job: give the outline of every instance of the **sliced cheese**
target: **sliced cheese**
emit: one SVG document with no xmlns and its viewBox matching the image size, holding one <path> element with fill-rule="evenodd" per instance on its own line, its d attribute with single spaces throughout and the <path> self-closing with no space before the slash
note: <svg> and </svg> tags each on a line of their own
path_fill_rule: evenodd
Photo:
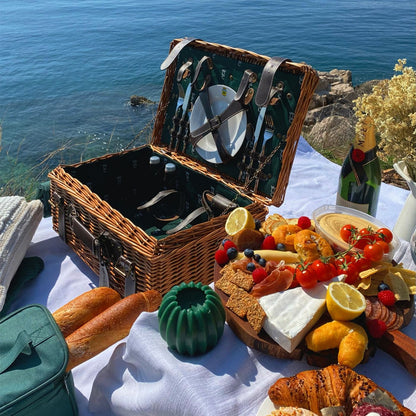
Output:
<svg viewBox="0 0 416 416">
<path fill-rule="evenodd" d="M 330 281 L 323 283 L 318 283 L 314 288 L 306 289 L 299 287 L 261 297 L 259 301 L 266 315 L 266 317 L 263 327 L 267 334 L 284 349 L 290 353 L 297 347 L 305 336 L 320 318 L 325 311 L 325 300 L 328 284 L 334 281 L 340 281 L 344 279 L 346 275 L 341 275 L 336 277 Z"/>
</svg>

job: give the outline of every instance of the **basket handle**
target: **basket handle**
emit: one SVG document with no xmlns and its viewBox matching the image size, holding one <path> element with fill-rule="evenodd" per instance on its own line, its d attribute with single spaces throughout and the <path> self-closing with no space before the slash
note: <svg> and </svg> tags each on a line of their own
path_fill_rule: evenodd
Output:
<svg viewBox="0 0 416 416">
<path fill-rule="evenodd" d="M 0 358 L 0 374 L 6 371 L 16 360 L 21 354 L 31 355 L 32 351 L 31 344 L 32 344 L 32 340 L 29 334 L 23 329 L 18 335 L 12 348 L 5 354 Z"/>
</svg>

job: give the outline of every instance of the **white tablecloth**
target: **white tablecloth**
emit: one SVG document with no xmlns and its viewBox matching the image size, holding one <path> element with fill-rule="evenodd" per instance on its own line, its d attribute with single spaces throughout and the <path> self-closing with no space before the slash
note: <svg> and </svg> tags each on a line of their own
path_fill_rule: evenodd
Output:
<svg viewBox="0 0 416 416">
<path fill-rule="evenodd" d="M 105 415 L 234 415 L 255 416 L 267 394 L 268 389 L 280 376 L 289 376 L 311 367 L 304 361 L 279 360 L 244 346 L 226 324 L 223 336 L 215 348 L 203 356 L 191 358 L 181 356 L 170 351 L 158 332 L 157 313 L 143 313 L 135 323 L 128 337 L 87 362 L 73 369 L 77 400 L 81 416 L 94 414 Z M 31 303 L 39 303 L 47 306 L 52 312 L 71 299 L 98 284 L 98 279 L 73 251 L 66 246 L 52 229 L 51 218 L 42 220 L 26 256 L 40 256 L 45 262 L 45 270 L 26 287 L 20 297 L 12 306 L 12 310 Z M 287 217 L 310 215 L 315 208 L 325 204 L 334 204 L 340 168 L 317 153 L 301 138 L 293 166 L 284 204 L 278 208 L 272 206 L 269 213 L 278 212 Z M 390 391 L 407 407 L 416 412 L 415 379 L 389 355 L 379 350 L 369 362 L 358 366 L 356 370 Z M 382 183 L 377 217 L 388 226 L 392 228 L 409 192 Z M 416 319 L 402 331 L 415 338 Z M 407 251 L 403 260 L 407 266 L 415 267 Z"/>
</svg>

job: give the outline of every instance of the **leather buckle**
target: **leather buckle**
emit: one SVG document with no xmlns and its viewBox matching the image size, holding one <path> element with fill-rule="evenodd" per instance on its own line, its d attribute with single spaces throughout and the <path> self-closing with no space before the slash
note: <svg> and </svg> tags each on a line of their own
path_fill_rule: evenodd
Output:
<svg viewBox="0 0 416 416">
<path fill-rule="evenodd" d="M 221 119 L 219 115 L 217 115 L 215 116 L 209 120 L 208 120 L 210 127 L 210 129 L 211 131 L 216 130 L 220 127 L 222 123 Z"/>
</svg>

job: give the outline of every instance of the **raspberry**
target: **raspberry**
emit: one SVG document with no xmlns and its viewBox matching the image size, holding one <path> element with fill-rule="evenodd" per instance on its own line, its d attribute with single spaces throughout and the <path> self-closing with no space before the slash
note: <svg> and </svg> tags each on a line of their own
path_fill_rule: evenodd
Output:
<svg viewBox="0 0 416 416">
<path fill-rule="evenodd" d="M 255 283 L 259 283 L 267 277 L 267 272 L 262 268 L 256 268 L 252 273 L 253 280 Z"/>
<path fill-rule="evenodd" d="M 223 266 L 229 262 L 229 257 L 228 259 L 227 253 L 224 249 L 220 249 L 215 252 L 215 259 L 218 264 L 222 267 Z"/>
<path fill-rule="evenodd" d="M 391 306 L 395 304 L 396 300 L 393 291 L 389 290 L 383 290 L 379 292 L 378 293 L 378 299 L 386 306 Z"/>
<path fill-rule="evenodd" d="M 298 222 L 297 224 L 300 228 L 305 229 L 309 229 L 307 228 L 311 227 L 311 220 L 306 216 L 302 216 L 298 218 Z"/>
<path fill-rule="evenodd" d="M 386 323 L 384 321 L 376 319 L 370 319 L 366 321 L 368 331 L 373 338 L 381 338 L 386 331 L 387 329 Z"/>
<path fill-rule="evenodd" d="M 223 243 L 223 247 L 226 252 L 229 248 L 237 248 L 237 247 L 233 241 L 229 240 L 225 240 Z"/>
<path fill-rule="evenodd" d="M 261 248 L 264 249 L 268 249 L 272 250 L 276 249 L 276 244 L 274 239 L 272 235 L 271 237 L 270 235 L 266 237 L 265 237 L 262 243 Z"/>
</svg>

